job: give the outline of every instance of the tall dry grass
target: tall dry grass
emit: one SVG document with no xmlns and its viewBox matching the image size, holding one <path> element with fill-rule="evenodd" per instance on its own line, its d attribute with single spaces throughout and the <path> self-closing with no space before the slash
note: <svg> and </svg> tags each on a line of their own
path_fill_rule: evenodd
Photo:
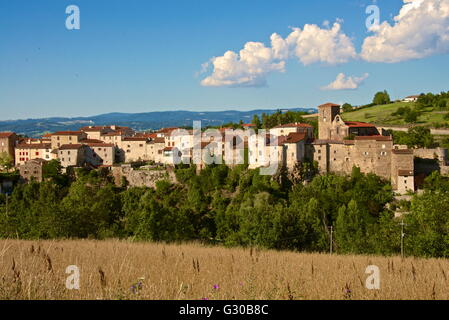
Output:
<svg viewBox="0 0 449 320">
<path fill-rule="evenodd" d="M 240 299 L 449 299 L 449 261 L 442 259 L 423 259 L 391 257 L 357 256 L 331 256 L 323 254 L 305 254 L 289 252 L 263 251 L 255 249 L 228 249 L 217 247 L 206 247 L 194 244 L 174 245 L 129 242 L 116 240 L 102 241 L 79 240 L 67 241 L 34 241 L 0 240 L 0 299 Z M 365 270 L 368 265 L 376 265 L 380 268 L 381 284 L 380 290 L 369 290 L 365 288 Z M 68 265 L 77 265 L 80 270 L 80 290 L 68 290 L 65 285 L 68 276 L 65 272 Z"/>
</svg>

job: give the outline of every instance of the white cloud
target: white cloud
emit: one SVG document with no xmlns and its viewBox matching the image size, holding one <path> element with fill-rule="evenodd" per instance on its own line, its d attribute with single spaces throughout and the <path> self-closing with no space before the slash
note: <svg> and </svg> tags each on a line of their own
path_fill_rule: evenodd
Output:
<svg viewBox="0 0 449 320">
<path fill-rule="evenodd" d="M 297 58 L 305 65 L 316 63 L 321 63 L 333 65 L 349 61 L 357 56 L 351 39 L 341 31 L 340 19 L 330 28 L 322 29 L 318 26 L 306 24 L 303 29 L 295 28 L 285 39 L 275 33 L 270 36 L 271 47 L 267 47 L 261 42 L 248 42 L 238 54 L 232 51 L 228 51 L 222 56 L 211 58 L 213 69 L 212 74 L 201 81 L 202 86 L 228 86 L 232 87 L 243 86 L 266 86 L 266 76 L 273 72 L 284 72 L 286 60 L 293 57 Z"/>
<path fill-rule="evenodd" d="M 201 81 L 202 86 L 229 86 L 233 87 L 238 86 L 263 86 L 266 84 L 265 75 L 274 71 L 283 72 L 285 69 L 285 62 L 277 59 L 277 54 L 273 48 L 268 48 L 263 44 L 259 42 L 248 42 L 238 54 L 232 51 L 227 51 L 223 56 L 212 58 L 211 63 L 213 66 L 213 73 Z"/>
<path fill-rule="evenodd" d="M 354 77 L 350 76 L 346 77 L 344 73 L 339 73 L 336 78 L 337 79 L 328 85 L 321 88 L 323 90 L 354 90 L 358 88 L 360 84 L 361 84 L 368 78 L 369 74 L 367 73 L 366 73 L 360 77 Z"/>
<path fill-rule="evenodd" d="M 386 21 L 381 24 L 376 29 L 372 30 L 375 34 L 365 38 L 362 48 L 361 57 L 368 62 L 379 62 L 394 63 L 414 59 L 424 58 L 432 55 L 449 53 L 449 0 L 404 0 L 404 4 L 398 15 L 394 18 L 395 22 L 392 26 Z"/>
</svg>

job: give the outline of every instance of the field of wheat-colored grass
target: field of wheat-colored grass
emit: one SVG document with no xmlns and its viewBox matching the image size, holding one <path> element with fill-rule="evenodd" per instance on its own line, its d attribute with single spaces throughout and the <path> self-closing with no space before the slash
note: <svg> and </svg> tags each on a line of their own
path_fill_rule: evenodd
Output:
<svg viewBox="0 0 449 320">
<path fill-rule="evenodd" d="M 449 259 L 426 259 L 366 256 L 346 256 L 269 251 L 253 249 L 229 249 L 218 247 L 207 247 L 196 244 L 172 245 L 112 240 L 104 241 L 78 240 L 44 241 L 0 240 L 0 299 L 189 299 L 193 300 L 210 299 L 401 299 L 449 299 Z M 377 265 L 380 270 L 380 290 L 368 290 L 364 285 L 369 274 L 364 274 L 368 265 Z M 66 268 L 70 265 L 76 265 L 80 272 L 80 290 L 66 289 Z"/>
</svg>

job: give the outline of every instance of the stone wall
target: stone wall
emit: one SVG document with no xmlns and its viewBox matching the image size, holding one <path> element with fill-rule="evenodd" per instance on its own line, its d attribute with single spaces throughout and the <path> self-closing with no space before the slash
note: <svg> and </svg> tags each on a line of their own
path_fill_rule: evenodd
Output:
<svg viewBox="0 0 449 320">
<path fill-rule="evenodd" d="M 128 165 L 124 165 L 120 166 L 116 166 L 112 168 L 112 172 L 116 185 L 122 185 L 122 177 L 125 177 L 130 187 L 148 187 L 153 188 L 156 186 L 156 182 L 162 180 L 167 180 L 173 183 L 176 183 L 176 178 L 172 168 L 159 168 L 146 166 L 138 169 L 133 168 Z"/>
</svg>

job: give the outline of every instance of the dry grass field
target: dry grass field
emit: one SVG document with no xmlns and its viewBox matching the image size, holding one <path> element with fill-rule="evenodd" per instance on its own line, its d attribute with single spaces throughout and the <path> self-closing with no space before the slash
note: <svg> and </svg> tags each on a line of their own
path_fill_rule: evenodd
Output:
<svg viewBox="0 0 449 320">
<path fill-rule="evenodd" d="M 0 240 L 0 299 L 189 299 L 193 300 L 210 299 L 424 299 L 449 299 L 449 260 L 421 259 L 393 257 L 355 256 L 332 256 L 321 254 L 304 254 L 288 252 L 263 251 L 255 249 L 228 249 L 216 247 L 206 247 L 194 244 L 178 245 L 156 244 L 113 240 L 105 241 L 76 240 L 70 241 L 34 241 Z M 380 270 L 380 290 L 366 290 L 365 281 L 368 276 L 365 272 L 367 265 L 377 265 Z M 80 289 L 66 289 L 66 267 L 75 264 L 80 270 Z"/>
</svg>

